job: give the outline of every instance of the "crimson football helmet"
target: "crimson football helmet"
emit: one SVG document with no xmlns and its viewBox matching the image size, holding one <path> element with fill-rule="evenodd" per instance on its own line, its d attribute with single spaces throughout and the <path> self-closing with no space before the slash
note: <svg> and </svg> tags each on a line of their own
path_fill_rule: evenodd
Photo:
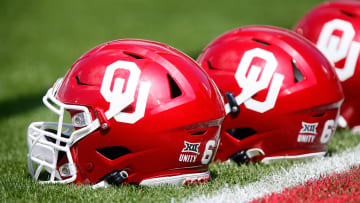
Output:
<svg viewBox="0 0 360 203">
<path fill-rule="evenodd" d="M 93 187 L 131 183 L 146 185 L 165 183 L 172 184 L 189 184 L 203 182 L 209 178 L 208 163 L 213 160 L 218 146 L 221 124 L 225 116 L 224 104 L 220 93 L 214 83 L 197 63 L 181 52 L 164 44 L 149 41 L 128 39 L 109 42 L 96 47 L 79 58 L 72 66 L 63 79 L 59 79 L 43 98 L 43 102 L 50 110 L 58 115 L 58 122 L 34 122 L 29 125 L 27 136 L 29 150 L 28 162 L 31 175 L 37 180 L 47 183 L 73 183 L 95 184 Z M 65 123 L 67 119 L 71 123 Z"/>
<path fill-rule="evenodd" d="M 252 160 L 257 160 L 267 163 L 278 159 L 289 158 L 301 158 L 322 155 L 327 151 L 327 145 L 335 131 L 337 117 L 343 98 L 343 93 L 334 69 L 325 57 L 308 41 L 295 33 L 284 29 L 267 26 L 247 26 L 230 31 L 217 38 L 207 46 L 197 60 L 213 79 L 223 95 L 225 102 L 226 116 L 222 127 L 221 140 L 216 157 L 222 161 L 229 159 L 242 163 Z"/>
<path fill-rule="evenodd" d="M 352 129 L 354 133 L 360 133 L 360 95 L 358 90 L 360 87 L 360 57 L 360 1 L 336 1 L 332 2 L 327 2 L 320 5 L 308 12 L 298 23 L 294 28 L 294 30 L 316 44 L 316 45 L 335 67 L 338 76 L 341 82 L 344 91 L 345 99 L 340 112 L 341 116 L 339 119 L 339 126 L 345 128 L 347 126 Z"/>
</svg>

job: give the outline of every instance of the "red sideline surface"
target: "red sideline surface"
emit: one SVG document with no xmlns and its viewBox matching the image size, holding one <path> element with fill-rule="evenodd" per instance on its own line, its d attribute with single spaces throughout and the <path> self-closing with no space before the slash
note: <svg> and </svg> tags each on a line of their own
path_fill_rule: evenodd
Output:
<svg viewBox="0 0 360 203">
<path fill-rule="evenodd" d="M 349 171 L 340 174 L 336 173 L 332 174 L 333 175 L 322 176 L 317 180 L 310 180 L 306 182 L 302 185 L 297 187 L 290 188 L 286 188 L 282 193 L 275 193 L 267 195 L 262 198 L 252 201 L 255 202 L 360 202 L 360 167 L 351 167 Z"/>
</svg>

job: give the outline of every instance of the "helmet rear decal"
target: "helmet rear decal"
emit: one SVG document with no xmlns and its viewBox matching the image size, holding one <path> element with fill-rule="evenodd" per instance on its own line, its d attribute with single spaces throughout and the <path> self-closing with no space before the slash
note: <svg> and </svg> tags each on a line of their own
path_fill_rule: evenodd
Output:
<svg viewBox="0 0 360 203">
<path fill-rule="evenodd" d="M 319 123 L 320 122 L 310 123 L 304 122 L 301 123 L 302 127 L 297 138 L 297 142 L 300 143 L 314 143 L 314 141 L 318 134 L 319 134 L 317 130 Z M 321 133 L 320 142 L 322 143 L 328 143 L 335 132 L 336 127 L 335 124 L 335 120 L 331 119 L 327 120 L 326 120 Z"/>
<path fill-rule="evenodd" d="M 336 124 L 335 120 L 329 119 L 331 120 L 327 120 L 325 123 L 322 134 L 320 140 L 321 143 L 328 143 L 335 132 L 336 128 Z"/>
<path fill-rule="evenodd" d="M 315 134 L 315 135 L 317 134 L 317 130 L 316 129 L 318 125 L 318 123 L 312 123 L 302 122 L 302 130 L 301 128 L 300 133 L 304 133 Z"/>
<path fill-rule="evenodd" d="M 201 143 L 193 143 L 185 141 L 184 140 L 184 144 L 185 146 L 181 152 L 188 152 L 192 153 L 199 154 L 199 147 Z"/>
<path fill-rule="evenodd" d="M 180 154 L 179 157 L 178 161 L 181 162 L 190 163 L 194 163 L 198 161 L 197 158 L 201 153 L 199 150 L 201 143 L 193 143 L 186 141 L 184 141 L 184 145 L 185 145 Z M 216 141 L 214 140 L 209 140 L 206 144 L 205 149 L 202 153 L 201 164 L 209 164 L 213 159 L 216 152 L 217 146 Z"/>
</svg>

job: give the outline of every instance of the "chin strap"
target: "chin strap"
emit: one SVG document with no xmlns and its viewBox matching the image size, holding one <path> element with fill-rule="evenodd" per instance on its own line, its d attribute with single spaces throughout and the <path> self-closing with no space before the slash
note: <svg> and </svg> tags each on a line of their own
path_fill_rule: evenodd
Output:
<svg viewBox="0 0 360 203">
<path fill-rule="evenodd" d="M 122 184 L 126 179 L 127 181 L 128 176 L 128 173 L 127 172 L 123 170 L 124 171 L 115 171 L 111 173 L 106 176 L 105 176 L 104 180 L 108 183 L 112 185 L 114 185 L 118 186 Z"/>
<path fill-rule="evenodd" d="M 109 186 L 109 185 L 113 185 L 118 186 L 122 185 L 123 182 L 127 180 L 128 176 L 128 174 L 127 172 L 123 170 L 124 171 L 114 171 L 104 177 L 104 180 L 92 186 L 93 189 L 101 188 L 105 188 Z"/>
<path fill-rule="evenodd" d="M 258 148 L 251 148 L 253 149 L 243 150 L 242 150 L 236 153 L 229 157 L 230 159 L 234 161 L 239 165 L 248 163 L 251 159 L 257 156 L 261 155 L 265 155 L 264 151 L 262 149 Z"/>
<path fill-rule="evenodd" d="M 229 158 L 234 161 L 239 165 L 248 163 L 250 160 L 249 156 L 247 155 L 246 150 L 242 150 L 234 154 Z"/>
<path fill-rule="evenodd" d="M 225 94 L 225 95 L 230 107 L 230 113 L 235 114 L 233 115 L 237 115 L 240 111 L 240 108 L 233 93 L 229 91 L 228 90 Z"/>
</svg>

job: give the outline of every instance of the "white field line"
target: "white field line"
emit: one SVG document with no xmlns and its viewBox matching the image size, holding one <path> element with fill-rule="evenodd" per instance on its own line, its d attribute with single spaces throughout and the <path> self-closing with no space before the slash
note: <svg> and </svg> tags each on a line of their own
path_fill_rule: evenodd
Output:
<svg viewBox="0 0 360 203">
<path fill-rule="evenodd" d="M 356 147 L 345 151 L 339 154 L 336 154 L 331 157 L 324 157 L 312 159 L 311 161 L 301 163 L 297 163 L 287 169 L 277 172 L 273 175 L 264 177 L 260 180 L 244 186 L 239 186 L 237 185 L 229 187 L 225 187 L 214 193 L 210 194 L 201 195 L 197 197 L 190 197 L 190 199 L 184 199 L 183 202 L 207 202 L 205 203 L 214 202 L 247 202 L 262 197 L 266 194 L 270 194 L 274 192 L 280 193 L 286 188 L 300 185 L 305 182 L 311 179 L 317 179 L 324 174 L 331 174 L 335 172 L 342 172 L 349 169 L 351 166 L 360 165 L 360 144 Z"/>
</svg>

